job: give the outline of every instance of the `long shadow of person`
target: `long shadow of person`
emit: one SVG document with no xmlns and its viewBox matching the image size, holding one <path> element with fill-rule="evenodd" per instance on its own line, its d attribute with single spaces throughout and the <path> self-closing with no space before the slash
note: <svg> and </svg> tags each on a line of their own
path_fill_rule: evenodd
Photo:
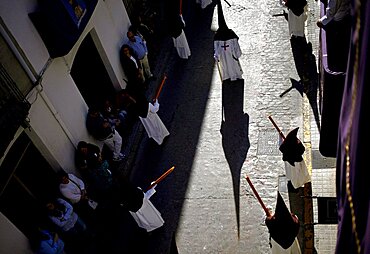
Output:
<svg viewBox="0 0 370 254">
<path fill-rule="evenodd" d="M 289 88 L 280 95 L 280 98 L 295 87 L 300 93 L 303 97 L 302 89 L 305 94 L 306 94 L 313 112 L 316 124 L 320 131 L 320 121 L 318 105 L 317 100 L 318 86 L 318 75 L 317 71 L 316 58 L 312 51 L 312 46 L 311 42 L 307 42 L 305 38 L 297 36 L 297 37 L 292 36 L 290 41 L 295 64 L 300 81 L 293 82 L 296 80 L 291 79 L 292 87 Z"/>
<path fill-rule="evenodd" d="M 222 85 L 222 107 L 223 113 L 221 126 L 222 144 L 226 159 L 229 165 L 233 184 L 234 200 L 235 204 L 238 233 L 239 237 L 240 221 L 240 206 L 239 202 L 240 186 L 240 179 L 241 169 L 247 155 L 250 145 L 248 134 L 249 134 L 249 115 L 243 112 L 244 86 L 244 80 L 240 79 L 235 81 L 225 80 Z"/>
<path fill-rule="evenodd" d="M 308 84 L 304 83 L 304 87 L 308 89 L 304 89 L 305 95 L 306 94 L 314 114 L 315 121 L 319 131 L 320 129 L 320 121 L 318 105 L 317 101 L 317 97 L 319 85 L 319 75 L 317 71 L 316 58 L 312 51 L 312 46 L 311 42 L 308 42 L 307 45 L 305 53 L 305 71 L 307 72 L 306 77 L 307 75 L 307 83 Z"/>
</svg>

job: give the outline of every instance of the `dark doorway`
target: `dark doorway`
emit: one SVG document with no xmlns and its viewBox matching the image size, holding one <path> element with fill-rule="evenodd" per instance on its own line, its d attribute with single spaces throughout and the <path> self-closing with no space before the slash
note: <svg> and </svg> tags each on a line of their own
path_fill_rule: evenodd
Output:
<svg viewBox="0 0 370 254">
<path fill-rule="evenodd" d="M 111 98 L 115 95 L 115 90 L 104 65 L 97 49 L 90 34 L 88 34 L 85 38 L 80 46 L 74 61 L 71 72 L 71 75 L 75 82 L 80 92 L 88 106 L 90 107 L 93 105 L 100 105 L 107 98 Z"/>
<path fill-rule="evenodd" d="M 21 133 L 6 156 L 0 168 L 0 175 L 1 179 L 0 186 L 0 211 L 20 230 L 29 238 L 30 238 L 39 225 L 47 223 L 47 218 L 45 212 L 45 204 L 52 198 L 56 197 L 58 189 L 57 178 L 55 172 L 40 153 L 25 133 Z"/>
</svg>

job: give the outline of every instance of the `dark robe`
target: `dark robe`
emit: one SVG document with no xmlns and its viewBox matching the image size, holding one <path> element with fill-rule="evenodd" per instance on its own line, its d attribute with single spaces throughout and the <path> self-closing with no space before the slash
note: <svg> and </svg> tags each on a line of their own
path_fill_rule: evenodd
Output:
<svg viewBox="0 0 370 254">
<path fill-rule="evenodd" d="M 361 247 L 361 253 L 370 253 L 370 193 L 369 184 L 370 174 L 368 158 L 370 138 L 370 121 L 367 119 L 370 115 L 370 95 L 369 91 L 370 77 L 370 51 L 368 50 L 370 30 L 370 1 L 361 1 L 361 6 L 357 9 L 361 11 L 361 16 L 356 12 L 355 3 L 352 4 L 352 12 L 354 16 L 352 24 L 352 37 L 349 60 L 347 71 L 347 78 L 343 97 L 339 129 L 339 137 L 338 142 L 336 182 L 338 209 L 338 231 L 337 238 L 336 253 L 357 253 L 357 249 L 355 237 L 352 224 L 352 218 L 348 193 L 346 189 L 346 146 L 348 138 L 350 138 L 349 147 L 349 188 L 351 193 L 356 225 L 356 229 Z M 356 30 L 356 19 L 361 18 L 361 29 L 357 34 Z M 358 39 L 359 51 L 357 62 L 356 60 L 356 39 Z M 358 74 L 356 75 L 355 67 L 358 63 Z"/>
<path fill-rule="evenodd" d="M 298 234 L 300 225 L 298 219 L 293 215 L 289 212 L 284 201 L 279 192 L 278 193 L 277 201 L 276 205 L 275 212 L 272 218 L 267 218 L 265 222 L 267 227 L 268 227 L 271 238 L 275 240 L 279 245 L 285 249 L 289 248 L 293 243 L 295 239 Z"/>
<path fill-rule="evenodd" d="M 299 16 L 304 12 L 304 8 L 307 4 L 307 1 L 305 0 L 288 0 L 285 2 L 285 6 L 290 9 L 291 9 L 293 13 L 297 16 Z"/>
<path fill-rule="evenodd" d="M 142 190 L 133 185 L 128 179 L 124 178 L 121 183 L 120 197 L 123 204 L 128 210 L 132 212 L 136 212 L 142 207 L 144 194 Z"/>
<path fill-rule="evenodd" d="M 180 15 L 175 15 L 171 17 L 170 28 L 169 32 L 171 37 L 176 38 L 181 34 L 185 26 L 185 25 L 182 20 Z"/>
<path fill-rule="evenodd" d="M 279 149 L 283 154 L 283 161 L 286 161 L 293 166 L 295 166 L 295 162 L 300 162 L 304 159 L 303 158 L 302 156 L 305 150 L 305 148 L 302 143 L 296 136 L 299 128 L 295 128 L 294 130 L 290 131 L 283 142 L 279 148 Z"/>
</svg>

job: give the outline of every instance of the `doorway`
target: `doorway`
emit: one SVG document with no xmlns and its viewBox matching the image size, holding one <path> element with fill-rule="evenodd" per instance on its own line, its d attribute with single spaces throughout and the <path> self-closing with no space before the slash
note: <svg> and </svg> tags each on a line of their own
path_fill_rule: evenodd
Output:
<svg viewBox="0 0 370 254">
<path fill-rule="evenodd" d="M 111 99 L 115 94 L 115 90 L 113 85 L 110 79 L 103 62 L 95 45 L 92 38 L 91 34 L 88 34 L 83 41 L 80 46 L 75 58 L 71 71 L 71 75 L 75 82 L 88 107 L 95 106 L 100 106 L 105 99 Z"/>
<path fill-rule="evenodd" d="M 58 182 L 56 173 L 33 144 L 27 135 L 23 132 L 17 139 L 9 151 L 0 167 L 0 210 L 26 237 L 30 238 L 40 224 L 48 223 L 47 217 L 45 211 L 45 204 L 58 195 Z"/>
</svg>

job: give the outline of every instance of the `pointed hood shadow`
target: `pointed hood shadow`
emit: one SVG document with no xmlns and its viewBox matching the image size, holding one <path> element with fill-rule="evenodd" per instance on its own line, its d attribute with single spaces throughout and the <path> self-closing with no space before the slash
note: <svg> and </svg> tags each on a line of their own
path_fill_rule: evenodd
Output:
<svg viewBox="0 0 370 254">
<path fill-rule="evenodd" d="M 302 83 L 301 82 L 296 80 L 292 78 L 290 78 L 291 83 L 292 83 L 291 87 L 290 87 L 282 93 L 281 92 L 280 97 L 282 97 L 293 89 L 295 89 L 299 92 L 302 97 L 304 92 L 304 87 Z"/>
<path fill-rule="evenodd" d="M 223 82 L 222 87 L 222 108 L 223 113 L 221 126 L 222 144 L 225 156 L 229 166 L 232 178 L 233 185 L 234 199 L 235 204 L 238 233 L 238 238 L 240 235 L 240 202 L 239 198 L 240 194 L 240 179 L 241 169 L 247 155 L 250 146 L 249 137 L 249 115 L 243 112 L 244 88 L 244 80 L 230 81 L 228 80 Z"/>
</svg>

